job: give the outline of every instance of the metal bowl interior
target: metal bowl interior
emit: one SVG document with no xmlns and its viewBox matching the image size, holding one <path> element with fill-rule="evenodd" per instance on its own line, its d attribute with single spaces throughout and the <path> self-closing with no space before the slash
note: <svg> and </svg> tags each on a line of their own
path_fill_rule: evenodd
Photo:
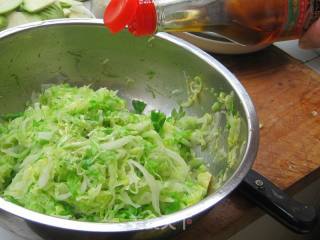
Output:
<svg viewBox="0 0 320 240">
<path fill-rule="evenodd" d="M 148 109 L 155 108 L 169 114 L 172 109 L 187 98 L 185 77 L 202 76 L 205 89 L 213 88 L 217 91 L 235 92 L 238 110 L 244 122 L 244 126 L 241 137 L 246 143 L 245 149 L 238 157 L 237 167 L 229 172 L 225 180 L 220 188 L 210 193 L 204 200 L 193 206 L 173 214 L 143 221 L 124 223 L 94 223 L 74 221 L 48 216 L 25 209 L 0 198 L 0 208 L 12 214 L 36 223 L 41 223 L 53 227 L 71 230 L 91 232 L 121 232 L 151 229 L 186 219 L 202 213 L 213 206 L 232 191 L 241 181 L 251 167 L 256 155 L 258 143 L 258 127 L 256 114 L 250 98 L 238 80 L 224 67 L 214 59 L 199 49 L 184 41 L 168 34 L 159 34 L 153 38 L 135 38 L 124 32 L 113 37 L 105 28 L 100 20 L 80 20 L 56 20 L 30 24 L 4 31 L 0 35 L 0 114 L 22 110 L 34 91 L 39 92 L 44 84 L 61 83 L 69 83 L 73 85 L 90 85 L 95 88 L 103 87 L 118 90 L 120 95 L 128 99 L 137 98 L 141 99 L 148 103 Z M 199 103 L 189 109 L 190 114 L 199 115 L 209 111 L 215 97 L 210 90 L 205 90 L 201 94 Z M 216 166 L 211 168 L 213 175 L 224 169 Z M 173 89 L 181 89 L 178 94 L 173 94 Z M 155 76 L 150 78 L 150 73 Z"/>
</svg>

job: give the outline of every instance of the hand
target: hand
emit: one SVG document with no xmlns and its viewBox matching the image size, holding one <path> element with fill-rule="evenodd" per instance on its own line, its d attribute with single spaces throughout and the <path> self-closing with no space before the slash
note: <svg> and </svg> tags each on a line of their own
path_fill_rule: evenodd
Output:
<svg viewBox="0 0 320 240">
<path fill-rule="evenodd" d="M 299 44 L 301 48 L 305 49 L 309 49 L 320 48 L 320 19 L 318 19 L 308 30 L 302 37 Z"/>
</svg>

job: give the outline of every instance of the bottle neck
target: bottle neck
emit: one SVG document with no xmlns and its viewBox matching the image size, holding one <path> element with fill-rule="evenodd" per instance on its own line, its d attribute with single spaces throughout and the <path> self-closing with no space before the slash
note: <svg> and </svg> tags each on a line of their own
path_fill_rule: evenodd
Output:
<svg viewBox="0 0 320 240">
<path fill-rule="evenodd" d="M 209 26 L 213 23 L 227 23 L 227 18 L 225 10 L 225 4 L 226 0 L 196 0 L 198 1 L 190 0 L 153 0 L 156 8 L 157 16 L 157 31 L 172 32 L 182 32 L 180 31 L 198 32 L 205 31 L 205 28 Z"/>
<path fill-rule="evenodd" d="M 137 36 L 150 35 L 156 32 L 156 28 L 157 22 L 156 9 L 153 0 L 111 0 L 107 6 L 104 13 L 104 24 L 112 33 L 116 33 L 122 30 L 127 26 L 130 32 Z"/>
</svg>

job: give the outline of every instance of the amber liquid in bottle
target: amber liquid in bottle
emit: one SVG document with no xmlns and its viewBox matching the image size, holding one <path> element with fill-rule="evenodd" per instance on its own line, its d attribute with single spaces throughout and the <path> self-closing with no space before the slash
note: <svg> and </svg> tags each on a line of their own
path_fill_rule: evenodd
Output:
<svg viewBox="0 0 320 240">
<path fill-rule="evenodd" d="M 301 6 L 290 6 L 289 4 L 299 4 L 299 0 L 210 0 L 180 1 L 156 0 L 157 6 L 157 13 L 159 18 L 158 23 L 159 31 L 163 30 L 168 32 L 175 31 L 198 32 L 213 32 L 240 44 L 245 45 L 254 45 L 274 42 L 276 39 L 281 40 L 295 38 L 299 37 L 299 33 L 295 30 L 296 19 L 290 23 L 289 18 L 297 17 L 297 15 L 293 16 L 289 16 L 290 12 L 288 9 L 298 9 L 298 11 L 306 11 L 306 9 L 301 9 Z M 300 0 L 306 2 L 310 1 Z M 292 13 L 297 14 L 297 12 Z"/>
</svg>

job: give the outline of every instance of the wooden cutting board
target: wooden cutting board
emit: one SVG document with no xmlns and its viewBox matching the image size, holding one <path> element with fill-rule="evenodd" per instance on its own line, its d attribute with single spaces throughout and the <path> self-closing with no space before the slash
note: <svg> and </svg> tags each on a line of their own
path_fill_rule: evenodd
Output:
<svg viewBox="0 0 320 240">
<path fill-rule="evenodd" d="M 313 172 L 320 179 L 320 75 L 303 64 L 287 55 L 276 47 L 271 47 L 263 51 L 254 54 L 239 56 L 214 56 L 229 68 L 240 80 L 251 96 L 256 107 L 262 127 L 260 131 L 260 145 L 257 159 L 253 168 L 265 176 L 282 189 L 287 189 L 297 183 Z M 180 240 L 199 239 L 203 240 L 224 239 L 244 227 L 262 213 L 236 192 L 219 204 L 202 219 L 176 238 Z"/>
</svg>

